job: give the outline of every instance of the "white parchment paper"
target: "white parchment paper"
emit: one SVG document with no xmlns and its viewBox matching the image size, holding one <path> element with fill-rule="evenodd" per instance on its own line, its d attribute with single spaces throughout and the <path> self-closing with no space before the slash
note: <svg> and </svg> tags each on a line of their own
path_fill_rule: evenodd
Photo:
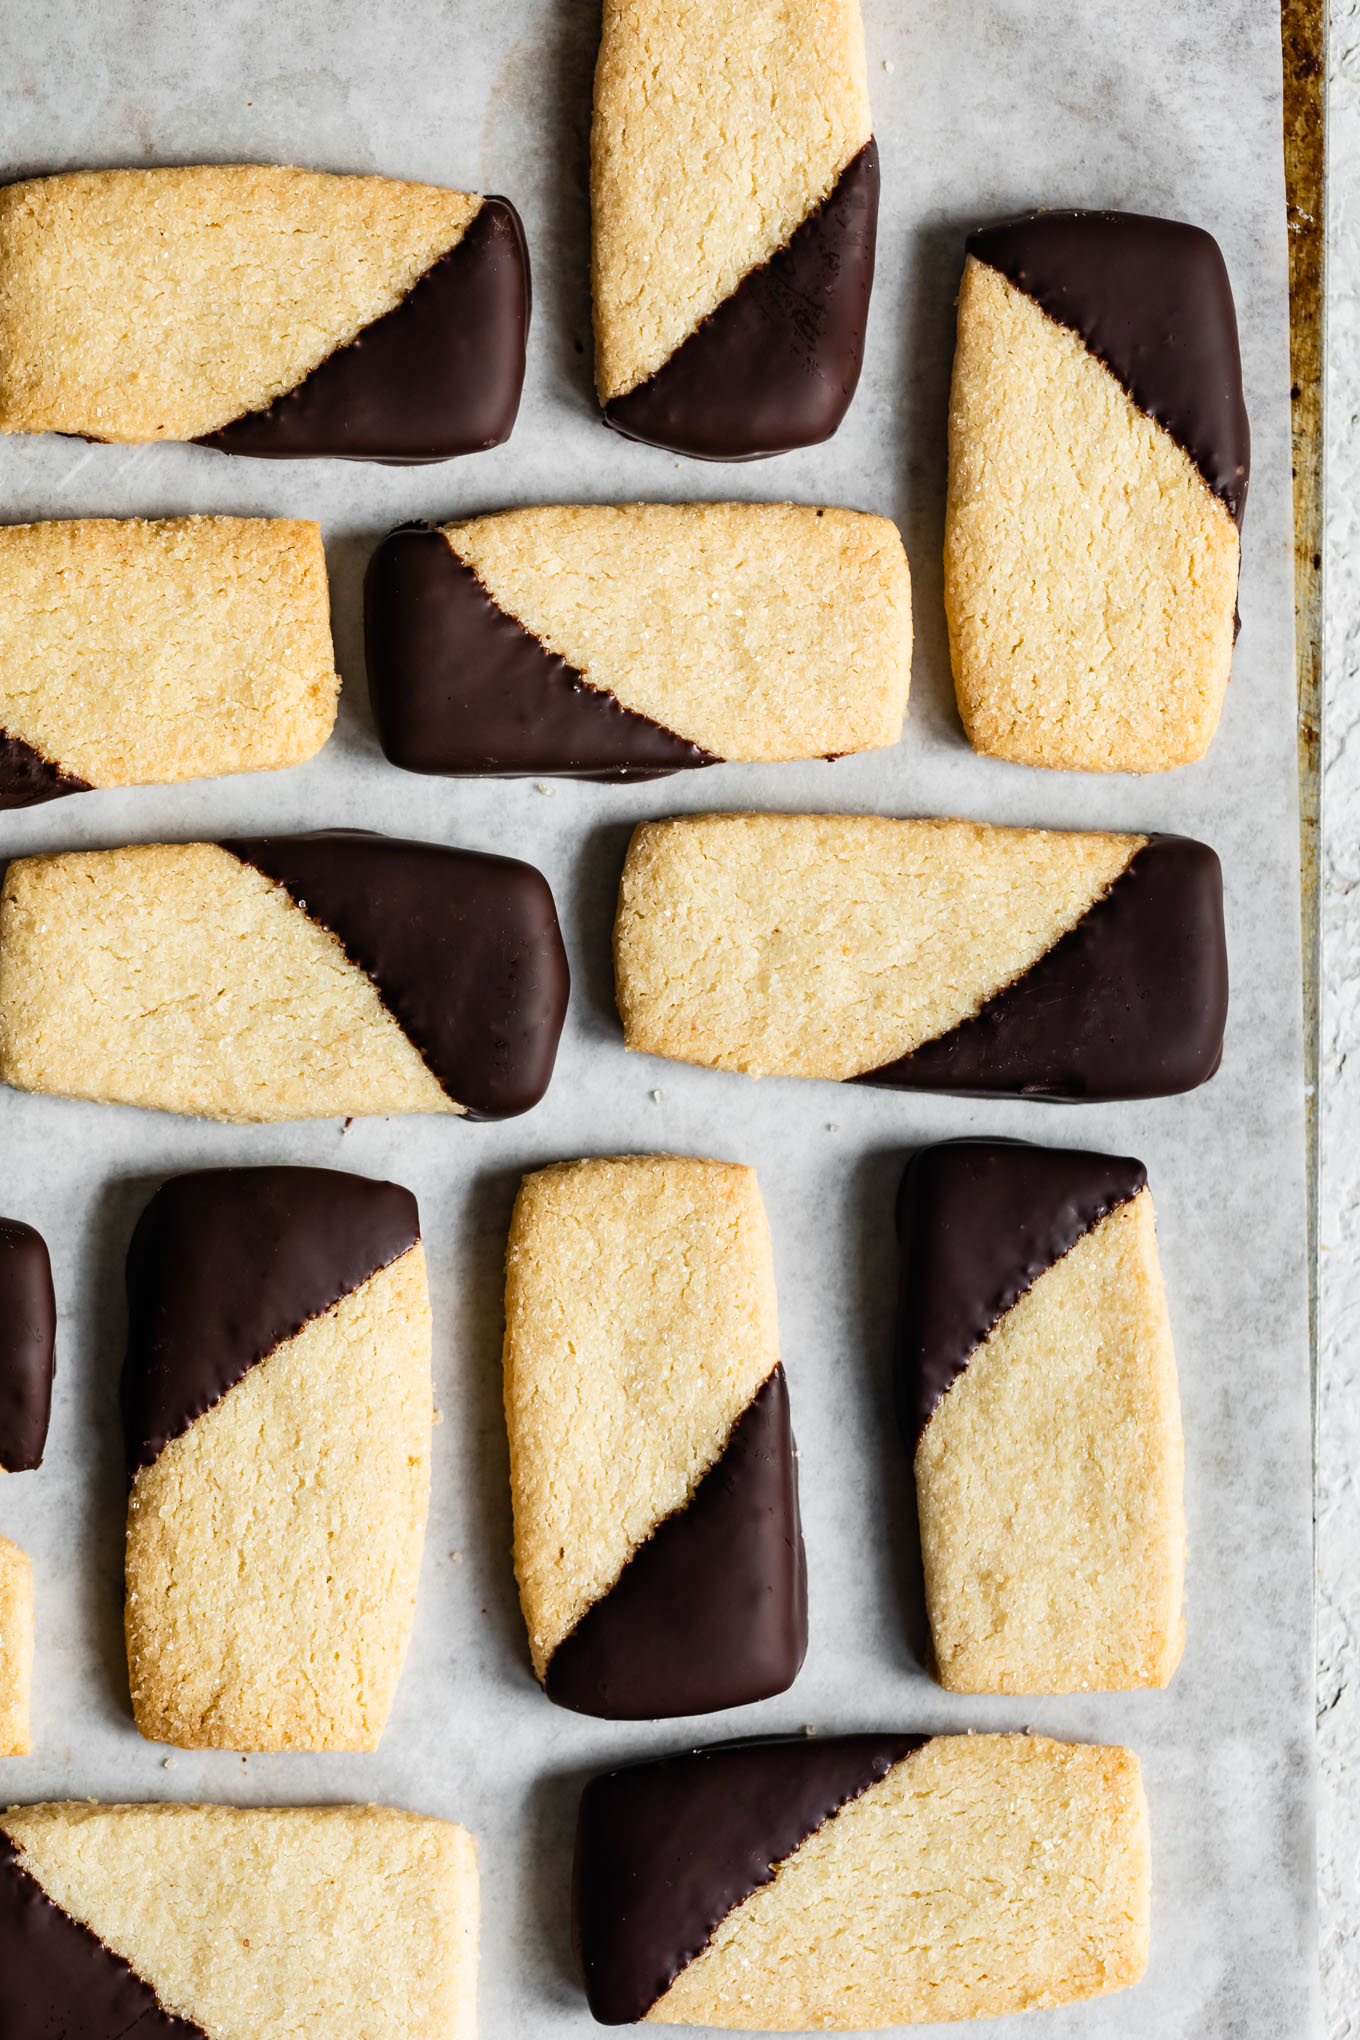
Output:
<svg viewBox="0 0 1360 2040">
<path fill-rule="evenodd" d="M 535 313 L 524 407 L 509 446 L 431 470 L 254 462 L 190 448 L 83 447 L 54 438 L 0 440 L 0 519 L 212 511 L 320 517 L 325 527 L 344 692 L 337 735 L 314 764 L 277 776 L 87 796 L 0 820 L 0 852 L 348 824 L 513 853 L 549 873 L 571 953 L 574 993 L 553 1089 L 537 1112 L 500 1126 L 398 1120 L 243 1130 L 0 1092 L 0 1210 L 38 1224 L 51 1243 L 61 1314 L 59 1376 L 46 1466 L 0 1482 L 0 1527 L 33 1554 L 37 1578 L 36 1754 L 0 1766 L 0 1799 L 173 1797 L 256 1802 L 378 1800 L 457 1817 L 478 1833 L 484 1882 L 482 2021 L 487 2040 L 588 2033 L 567 1924 L 570 1848 L 579 1780 L 606 1763 L 754 1730 L 1019 1727 L 1130 1744 L 1143 1756 L 1152 1810 L 1155 1890 L 1152 1967 L 1134 1992 L 1026 2021 L 1034 2040 L 1303 2040 L 1315 2030 L 1311 1735 L 1311 1539 L 1289 511 L 1288 374 L 1278 12 L 1270 0 L 866 0 L 871 82 L 884 175 L 879 269 L 860 396 L 831 445 L 748 467 L 704 467 L 617 440 L 598 425 L 590 387 L 586 152 L 597 8 L 588 0 L 98 0 L 9 0 L 0 11 L 0 176 L 74 167 L 259 159 L 505 191 L 524 213 L 534 263 Z M 434 1290 L 438 1405 L 433 1510 L 411 1655 L 382 1750 L 368 1758 L 171 1755 L 135 1734 L 121 1645 L 122 1472 L 115 1399 L 123 1336 L 122 1257 L 135 1216 L 162 1175 L 200 1165 L 302 1161 L 398 1178 L 419 1193 Z M 1081 1108 L 961 1102 L 810 1083 L 747 1080 L 623 1056 L 608 954 L 613 895 L 630 823 L 644 815 L 743 806 L 957 814 L 1012 822 L 1186 831 L 1212 841 L 1225 861 L 1233 987 L 1225 1066 L 1210 1086 L 1182 1100 Z M 1238 647 L 1222 729 L 1204 764 L 1144 781 L 1035 772 L 973 757 L 954 714 L 940 597 L 945 405 L 962 234 L 971 223 L 1037 204 L 1116 206 L 1200 221 L 1220 237 L 1236 290 L 1254 438 Z M 501 1250 L 518 1172 L 550 1159 L 640 1148 L 716 1154 L 757 1166 L 773 1226 L 810 1568 L 811 1652 L 788 1696 L 694 1724 L 607 1725 L 554 1710 L 533 1684 L 514 1592 L 499 1373 Z M 891 1420 L 892 1202 L 903 1159 L 916 1144 L 972 1130 L 1136 1153 L 1150 1168 L 1183 1385 L 1190 1550 L 1186 1660 L 1168 1693 L 1004 1703 L 942 1696 L 921 1671 L 907 1466 Z M 909 726 L 900 748 L 831 765 L 727 766 L 642 788 L 426 781 L 387 767 L 372 735 L 363 679 L 360 578 L 372 545 L 395 522 L 546 500 L 709 497 L 839 502 L 895 516 L 911 554 L 918 638 Z"/>
</svg>

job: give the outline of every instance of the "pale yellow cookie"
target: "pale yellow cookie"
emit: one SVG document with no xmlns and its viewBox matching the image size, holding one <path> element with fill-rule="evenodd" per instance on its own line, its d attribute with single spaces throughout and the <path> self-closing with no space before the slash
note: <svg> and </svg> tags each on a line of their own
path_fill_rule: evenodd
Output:
<svg viewBox="0 0 1360 2040">
<path fill-rule="evenodd" d="M 30 1706 L 34 1640 L 34 1599 L 31 1564 L 26 1554 L 10 1540 L 0 1536 L 0 1757 L 25 1755 L 31 1752 Z"/>
</svg>

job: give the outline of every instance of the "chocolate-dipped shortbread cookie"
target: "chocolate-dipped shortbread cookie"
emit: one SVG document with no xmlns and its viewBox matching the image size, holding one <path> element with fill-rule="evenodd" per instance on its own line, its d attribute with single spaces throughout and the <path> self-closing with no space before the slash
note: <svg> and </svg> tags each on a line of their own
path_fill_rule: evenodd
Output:
<svg viewBox="0 0 1360 2040">
<path fill-rule="evenodd" d="M 770 1236 L 754 1172 L 744 1167 L 678 1156 L 644 1155 L 560 1164 L 526 1176 L 516 1203 L 508 1248 L 504 1363 L 518 1577 L 534 1667 L 551 1700 L 584 1713 L 621 1720 L 686 1715 L 740 1705 L 783 1691 L 796 1677 L 806 1646 L 805 1576 L 787 1392 L 779 1358 Z"/>
<path fill-rule="evenodd" d="M 11 1541 L 0 1535 L 0 1757 L 31 1754 L 30 1702 L 34 1641 L 34 1601 L 31 1563 L 25 1553 Z M 0 1952 L 3 1948 L 3 1938 L 0 1934 Z M 0 1977 L 6 1974 L 0 1964 Z"/>
<path fill-rule="evenodd" d="M 1187 1091 L 1215 1073 L 1221 1053 L 1228 992 L 1220 867 L 1212 850 L 1187 838 L 1006 828 L 966 821 L 826 815 L 700 815 L 643 824 L 633 834 L 623 873 L 614 939 L 618 1001 L 628 1048 L 748 1075 L 800 1075 L 965 1094 L 1108 1100 Z"/>
<path fill-rule="evenodd" d="M 277 2040 L 284 2034 L 328 2035 L 331 2040 L 474 2040 L 479 1905 L 476 1851 L 472 1836 L 451 1822 L 376 1806 L 253 1808 L 184 1804 L 99 1805 L 86 1801 L 12 1807 L 0 1815 L 0 1969 L 7 2040 Z"/>
<path fill-rule="evenodd" d="M 93 787 L 159 783 L 289 766 L 315 755 L 333 726 L 339 685 L 331 645 L 327 580 L 319 525 L 295 520 L 197 516 L 162 520 L 85 519 L 0 527 L 0 809 L 27 806 Z"/>
<path fill-rule="evenodd" d="M 910 676 L 910 582 L 900 536 L 889 520 L 852 511 L 780 504 L 547 506 L 514 510 L 437 529 L 407 525 L 389 536 L 370 564 L 366 602 L 368 676 L 380 738 L 390 760 L 413 771 L 638 779 L 728 759 L 765 761 L 834 756 L 894 744 L 901 736 Z"/>
<path fill-rule="evenodd" d="M 1144 772 L 1168 769 L 1202 757 L 1217 726 L 1230 668 L 1249 447 L 1234 307 L 1222 255 L 1210 234 L 1182 223 L 1112 212 L 1038 212 L 970 235 L 960 295 L 951 409 L 944 589 L 960 714 L 976 750 L 1020 762 L 1063 769 Z"/>
<path fill-rule="evenodd" d="M 41 1464 L 48 1429 L 55 1364 L 56 1305 L 48 1250 L 42 1235 L 21 1221 L 0 1218 L 0 1473 L 33 1470 Z"/>
<path fill-rule="evenodd" d="M 903 1182 L 898 1219 L 904 1257 L 899 1329 L 899 1406 L 914 1468 L 934 1668 L 942 1686 L 959 1692 L 1033 1694 L 1166 1686 L 1181 1655 L 1184 1564 L 1183 1452 L 1176 1370 L 1158 1257 L 1152 1202 L 1142 1164 L 1127 1158 L 1006 1141 L 964 1140 L 927 1148 L 915 1158 Z"/>
<path fill-rule="evenodd" d="M 228 452 L 278 458 L 330 456 L 412 465 L 497 445 L 509 435 L 519 403 L 529 311 L 528 263 L 520 220 L 508 201 L 370 176 L 337 176 L 266 165 L 216 165 L 185 168 L 64 173 L 0 188 L 0 432 L 62 432 L 100 441 L 197 440 Z"/>
<path fill-rule="evenodd" d="M 409 1640 L 428 1503 L 432 1333 L 416 1199 L 399 1185 L 312 1167 L 215 1169 L 169 1179 L 151 1200 L 134 1231 L 127 1262 L 129 1333 L 121 1395 L 130 1486 L 127 1529 L 125 1627 L 133 1713 L 144 1736 L 181 1747 L 253 1750 L 375 1749 L 385 1726 Z"/>
<path fill-rule="evenodd" d="M 537 869 L 514 860 L 359 832 L 333 831 L 310 835 L 68 853 L 12 861 L 0 897 L 0 1078 L 18 1088 L 244 1122 L 416 1111 L 501 1119 L 531 1108 L 547 1088 L 568 998 L 567 962 L 549 887 Z"/>
<path fill-rule="evenodd" d="M 879 177 L 867 92 L 864 41 L 858 0 L 787 0 L 754 9 L 743 0 L 605 0 L 592 129 L 593 281 L 597 385 L 607 424 L 628 437 L 698 458 L 742 461 L 826 440 L 840 424 L 858 383 L 874 264 Z"/>
<path fill-rule="evenodd" d="M 855 2030 L 988 2016 L 1093 1998 L 1136 1982 L 1146 1966 L 1149 1904 L 1148 1816 L 1136 1757 L 1122 1748 L 1065 1744 L 1023 1735 L 855 1735 L 734 1742 L 595 1777 L 583 1792 L 578 1829 L 574 1907 L 588 1999 L 596 2020 L 759 2030 Z"/>
</svg>

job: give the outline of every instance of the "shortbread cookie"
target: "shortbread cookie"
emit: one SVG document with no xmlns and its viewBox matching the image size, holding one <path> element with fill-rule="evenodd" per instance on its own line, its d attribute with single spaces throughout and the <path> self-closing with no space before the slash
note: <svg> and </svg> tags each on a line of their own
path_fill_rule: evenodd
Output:
<svg viewBox="0 0 1360 2040">
<path fill-rule="evenodd" d="M 508 859 L 357 832 L 333 831 L 314 835 L 69 853 L 12 861 L 0 900 L 0 1079 L 22 1089 L 244 1122 L 406 1112 L 452 1112 L 476 1118 L 508 1117 L 537 1103 L 549 1082 L 569 991 L 566 958 L 549 888 L 534 867 Z"/>
<path fill-rule="evenodd" d="M 25 1553 L 15 1544 L 0 1535 L 0 1757 L 25 1755 L 31 1753 L 30 1708 L 31 1682 L 34 1647 L 34 1602 L 31 1563 Z"/>
<path fill-rule="evenodd" d="M 73 433 L 99 441 L 200 440 L 224 451 L 282 458 L 327 455 L 409 464 L 443 459 L 500 443 L 513 426 L 523 374 L 529 306 L 527 257 L 519 218 L 508 201 L 375 177 L 337 176 L 266 165 L 214 165 L 172 169 L 85 171 L 20 182 L 0 191 L 0 431 Z"/>
<path fill-rule="evenodd" d="M 1217 725 L 1230 670 L 1249 446 L 1233 300 L 1221 252 L 1207 232 L 1180 223 L 1109 212 L 1043 212 L 971 235 L 962 283 L 951 406 L 945 590 L 959 711 L 976 750 L 1028 764 L 1078 770 L 1147 772 L 1168 769 L 1202 757 Z"/>
<path fill-rule="evenodd" d="M 504 1366 L 518 1578 L 534 1666 L 550 1698 L 577 1711 L 621 1720 L 683 1715 L 743 1704 L 783 1691 L 797 1675 L 807 1645 L 805 1576 L 787 1392 L 779 1359 L 771 1241 L 755 1174 L 750 1168 L 679 1156 L 643 1155 L 559 1164 L 523 1178 L 508 1247 Z"/>
<path fill-rule="evenodd" d="M 415 1198 L 401 1186 L 317 1168 L 264 1167 L 214 1170 L 169 1179 L 142 1213 L 128 1253 L 129 1334 L 122 1397 L 129 1475 L 125 1624 L 133 1712 L 144 1736 L 183 1747 L 258 1750 L 374 1749 L 380 1741 L 409 1641 L 428 1501 L 431 1415 L 431 1319 Z"/>
<path fill-rule="evenodd" d="M 0 1219 L 0 1473 L 31 1470 L 40 1466 L 48 1430 L 55 1363 L 56 1305 L 48 1249 L 40 1233 L 21 1221 Z"/>
<path fill-rule="evenodd" d="M 874 264 L 879 176 L 867 91 L 864 41 L 856 0 L 605 0 L 595 87 L 592 145 L 593 280 L 597 384 L 606 422 L 626 436 L 696 457 L 729 460 L 759 457 L 827 439 L 840 424 L 858 383 Z"/>
<path fill-rule="evenodd" d="M 1183 1450 L 1175 1363 L 1158 1258 L 1152 1201 L 1142 1164 L 1124 1157 L 966 1139 L 923 1150 L 907 1172 L 898 1209 L 903 1256 L 898 1395 L 914 1468 L 934 1669 L 942 1686 L 959 1692 L 1033 1694 L 1166 1686 L 1181 1655 L 1184 1565 Z"/>
<path fill-rule="evenodd" d="M 407 525 L 390 535 L 373 559 L 367 583 L 367 662 L 371 694 L 384 750 L 394 763 L 416 771 L 637 778 L 728 759 L 769 761 L 838 755 L 897 743 L 906 707 L 911 655 L 910 584 L 901 538 L 889 520 L 852 511 L 781 504 L 551 506 L 514 510 L 435 530 Z"/>
<path fill-rule="evenodd" d="M 0 1959 L 7 2040 L 108 2040 L 279 2040 L 282 2035 L 327 2035 L 329 2040 L 475 2040 L 479 1901 L 475 1843 L 452 1822 L 374 1806 L 281 1808 L 61 1802 L 11 1808 L 0 1816 Z"/>
<path fill-rule="evenodd" d="M 159 521 L 94 519 L 0 527 L 0 808 L 25 806 L 87 788 L 157 783 L 290 766 L 316 754 L 334 725 L 339 684 L 332 653 L 325 563 L 318 524 L 291 520 L 200 516 Z"/>
<path fill-rule="evenodd" d="M 1228 993 L 1220 865 L 1207 846 L 1176 837 L 1012 829 L 965 821 L 843 816 L 738 814 L 694 816 L 641 825 L 634 833 L 623 872 L 615 934 L 617 993 L 628 1048 L 748 1075 L 802 1075 L 958 1093 L 1106 1099 L 1165 1095 L 1194 1087 L 1212 1075 L 1220 1059 Z"/>
<path fill-rule="evenodd" d="M 989 2016 L 1092 1998 L 1136 1983 L 1146 1965 L 1150 1900 L 1147 1813 L 1137 1758 L 1122 1748 L 1065 1744 L 1026 1735 L 877 1735 L 786 1737 L 718 1746 L 597 1776 L 584 1790 L 577 1841 L 577 1930 L 591 2012 L 604 2024 L 637 2021 L 743 2030 L 856 2030 Z"/>
</svg>

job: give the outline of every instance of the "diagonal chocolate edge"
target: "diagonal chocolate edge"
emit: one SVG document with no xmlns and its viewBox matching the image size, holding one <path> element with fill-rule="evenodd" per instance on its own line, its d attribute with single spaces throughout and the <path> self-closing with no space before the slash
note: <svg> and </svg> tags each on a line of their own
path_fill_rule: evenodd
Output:
<svg viewBox="0 0 1360 2040">
<path fill-rule="evenodd" d="M 49 1255 L 45 1241 L 35 1229 L 19 1221 L 0 1219 L 0 1470 L 11 1472 L 34 1470 L 41 1464 L 48 1429 L 55 1362 L 56 1306 Z"/>
<path fill-rule="evenodd" d="M 654 1719 L 715 1711 L 771 1697 L 794 1683 L 807 1646 L 806 1571 L 798 1507 L 796 1462 L 784 1368 L 778 1364 L 733 1426 L 720 1457 L 701 1480 L 688 1504 L 664 1519 L 630 1558 L 615 1585 L 592 1605 L 551 1657 L 543 1683 L 550 1700 L 578 1712 L 615 1720 Z"/>
<path fill-rule="evenodd" d="M 135 1226 L 127 1255 L 128 1341 L 120 1393 L 129 1476 L 154 1462 L 170 1441 L 183 1433 L 274 1349 L 413 1246 L 421 1238 L 416 1200 L 409 1190 L 390 1182 L 315 1167 L 265 1166 L 209 1170 L 169 1178 L 152 1197 Z"/>
<path fill-rule="evenodd" d="M 1210 848 L 1189 838 L 1154 834 L 1089 912 L 1022 976 L 987 1000 L 978 1014 L 892 1063 L 850 1080 L 862 1084 L 970 1095 L 1113 1101 L 1174 1095 L 1204 1084 L 1219 1068 L 1229 998 L 1220 861 Z"/>
<path fill-rule="evenodd" d="M 1146 1170 L 1139 1160 L 1087 1151 L 1057 1150 L 1008 1140 L 962 1139 L 924 1148 L 909 1163 L 898 1196 L 897 1227 L 903 1253 L 898 1315 L 897 1396 L 900 1424 L 909 1450 L 914 1452 L 935 1410 L 998 1322 L 1038 1279 L 1108 1215 L 1140 1193 L 1146 1184 Z"/>
<path fill-rule="evenodd" d="M 1163 426 L 1181 446 L 1240 527 L 1249 478 L 1250 430 L 1243 395 L 1238 332 L 1230 283 L 1219 245 L 1205 230 L 1180 222 L 1112 211 L 1060 210 L 1035 212 L 970 234 L 966 250 L 1005 276 L 1058 322 L 1076 333 L 1115 376 L 1139 408 Z"/>
<path fill-rule="evenodd" d="M 309 917 L 335 935 L 352 961 L 373 980 L 382 999 L 447 1094 L 477 1120 L 515 1116 L 539 1102 L 550 1080 L 569 993 L 568 965 L 551 892 L 539 870 L 515 859 L 337 829 L 302 836 L 223 840 L 221 847 L 278 882 Z"/>
<path fill-rule="evenodd" d="M 164 2009 L 151 1986 L 123 1959 L 49 1897 L 38 1880 L 23 1868 L 16 1844 L 0 1831 L 0 2032 L 6 2040 L 208 2040 L 201 2027 Z"/>
<path fill-rule="evenodd" d="M 389 533 L 370 561 L 365 586 L 365 643 L 371 702 L 382 748 L 390 762 L 417 773 L 576 777 L 632 782 L 721 762 L 717 757 L 586 682 L 583 676 L 495 603 L 476 574 L 455 552 L 441 531 L 413 523 Z"/>
<path fill-rule="evenodd" d="M 0 811 L 30 807 L 83 791 L 94 790 L 90 783 L 65 771 L 24 740 L 0 730 Z"/>
<path fill-rule="evenodd" d="M 922 1735 L 864 1734 L 822 1738 L 800 1735 L 729 1743 L 612 1771 L 589 1780 L 580 1803 L 574 1872 L 574 1928 L 590 2011 L 601 2024 L 623 2024 L 641 2019 L 708 1943 L 722 1920 L 775 1875 L 775 1868 L 845 1804 L 863 1793 L 931 1738 Z"/>
<path fill-rule="evenodd" d="M 649 378 L 604 406 L 604 422 L 623 436 L 695 458 L 726 461 L 757 459 L 824 441 L 834 434 L 849 407 L 859 379 L 874 268 L 879 189 L 879 153 L 872 137 L 843 170 L 833 191 L 800 223 L 785 247 L 752 271 Z"/>
<path fill-rule="evenodd" d="M 516 418 L 524 372 L 530 305 L 528 254 L 520 216 L 507 199 L 488 195 L 459 242 L 419 278 L 407 296 L 265 409 L 245 414 L 195 442 L 228 453 L 280 459 L 330 457 L 400 465 L 427 464 L 494 447 L 508 438 Z"/>
</svg>

